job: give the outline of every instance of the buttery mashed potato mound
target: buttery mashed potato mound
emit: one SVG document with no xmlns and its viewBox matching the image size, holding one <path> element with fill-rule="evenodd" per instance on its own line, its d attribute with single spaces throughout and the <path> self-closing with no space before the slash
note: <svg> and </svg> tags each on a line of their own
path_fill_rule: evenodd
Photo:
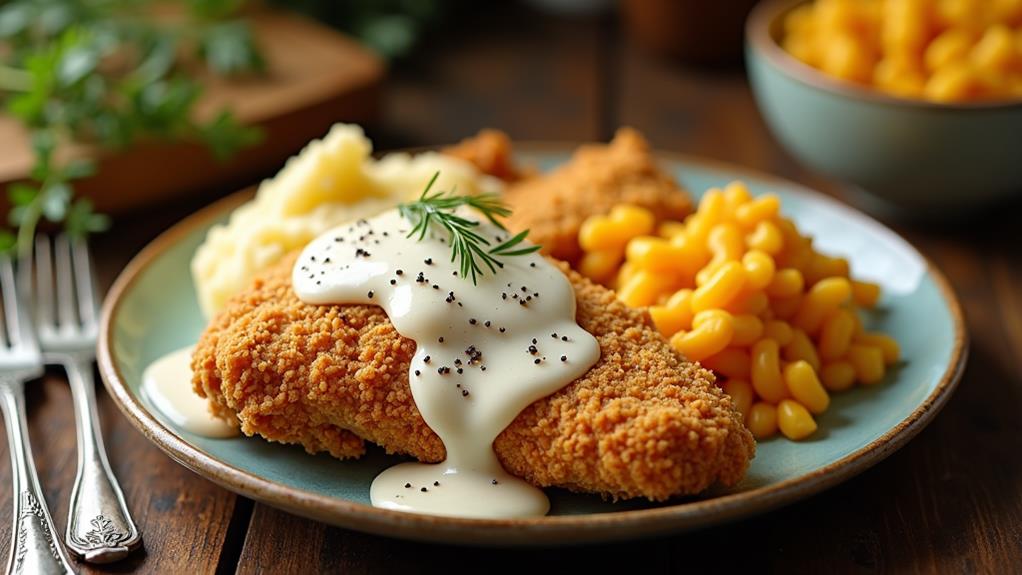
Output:
<svg viewBox="0 0 1022 575">
<path fill-rule="evenodd" d="M 217 314 L 231 296 L 241 291 L 256 274 L 272 265 L 287 253 L 303 246 L 324 232 L 347 221 L 373 216 L 401 202 L 417 197 L 434 174 L 440 173 L 433 190 L 457 190 L 460 194 L 499 193 L 502 185 L 499 180 L 482 174 L 467 161 L 433 152 L 416 154 L 392 153 L 378 160 L 372 157 L 372 144 L 357 125 L 336 124 L 323 139 L 310 142 L 298 155 L 291 158 L 277 175 L 261 184 L 254 199 L 234 210 L 228 222 L 212 227 L 191 262 L 192 273 L 201 308 L 208 319 Z"/>
</svg>

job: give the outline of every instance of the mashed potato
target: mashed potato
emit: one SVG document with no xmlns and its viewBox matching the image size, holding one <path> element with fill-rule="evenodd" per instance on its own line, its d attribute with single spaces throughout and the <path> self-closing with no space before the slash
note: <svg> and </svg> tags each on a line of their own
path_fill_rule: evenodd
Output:
<svg viewBox="0 0 1022 575">
<path fill-rule="evenodd" d="M 346 221 L 375 215 L 402 201 L 417 197 L 432 176 L 439 171 L 436 190 L 457 189 L 459 193 L 501 192 L 499 180 L 483 175 L 469 162 L 437 153 L 427 152 L 413 156 L 403 153 L 390 154 L 379 160 L 371 157 L 372 145 L 359 126 L 336 124 L 324 139 L 311 142 L 273 178 L 262 182 L 255 198 L 235 210 L 226 224 L 213 226 L 191 262 L 192 274 L 201 307 L 208 319 L 216 314 L 231 296 L 242 290 L 255 274 L 276 262 L 285 254 L 304 245 L 325 231 Z"/>
</svg>

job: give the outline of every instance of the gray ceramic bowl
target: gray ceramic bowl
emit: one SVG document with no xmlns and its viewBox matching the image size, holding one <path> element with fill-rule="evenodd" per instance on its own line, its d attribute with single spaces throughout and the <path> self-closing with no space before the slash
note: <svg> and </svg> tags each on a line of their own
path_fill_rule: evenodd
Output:
<svg viewBox="0 0 1022 575">
<path fill-rule="evenodd" d="M 965 104 L 942 104 L 896 98 L 829 77 L 788 55 L 778 44 L 785 14 L 806 0 L 773 0 L 761 3 L 747 19 L 746 59 L 752 87 L 760 109 L 774 134 L 793 156 L 810 168 L 857 187 L 892 204 L 916 212 L 947 214 L 951 210 L 975 207 L 1022 192 L 1022 100 Z"/>
</svg>

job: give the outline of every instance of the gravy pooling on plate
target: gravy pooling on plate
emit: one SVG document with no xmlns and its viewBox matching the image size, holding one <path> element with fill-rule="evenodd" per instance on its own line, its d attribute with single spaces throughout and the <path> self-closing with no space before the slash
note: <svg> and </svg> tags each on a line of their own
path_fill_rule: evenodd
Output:
<svg viewBox="0 0 1022 575">
<path fill-rule="evenodd" d="M 371 499 L 374 506 L 430 514 L 499 518 L 544 515 L 550 505 L 542 491 L 504 471 L 492 447 L 493 440 L 531 403 L 556 391 L 586 373 L 601 357 L 597 340 L 575 323 L 575 292 L 562 272 L 537 253 L 501 258 L 502 265 L 473 279 L 463 277 L 458 263 L 451 258 L 450 236 L 434 225 L 421 239 L 406 237 L 413 226 L 397 209 L 326 232 L 304 249 L 293 270 L 293 288 L 300 299 L 310 304 L 366 304 L 382 306 L 397 331 L 417 344 L 409 369 L 409 383 L 415 403 L 427 425 L 442 439 L 448 457 L 439 464 L 405 463 L 387 469 L 372 482 Z M 510 234 L 484 220 L 471 230 L 495 246 L 507 240 Z M 483 219 L 469 212 L 458 212 L 467 219 Z"/>
<path fill-rule="evenodd" d="M 174 424 L 191 433 L 201 436 L 213 438 L 224 438 L 233 437 L 239 434 L 238 428 L 212 414 L 209 409 L 208 401 L 196 394 L 188 383 L 192 380 L 191 357 L 196 346 L 192 345 L 169 353 L 161 357 L 148 366 L 144 371 L 141 392 L 150 402 Z"/>
</svg>

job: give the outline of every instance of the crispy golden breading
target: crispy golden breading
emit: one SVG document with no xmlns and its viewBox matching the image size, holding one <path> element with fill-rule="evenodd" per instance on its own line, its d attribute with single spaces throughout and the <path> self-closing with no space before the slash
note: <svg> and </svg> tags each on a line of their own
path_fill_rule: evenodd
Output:
<svg viewBox="0 0 1022 575">
<path fill-rule="evenodd" d="M 505 194 L 505 200 L 513 212 L 508 220 L 509 228 L 515 230 L 530 229 L 529 240 L 543 246 L 543 252 L 574 265 L 582 254 L 578 241 L 579 228 L 588 216 L 608 213 L 616 204 L 626 203 L 646 207 L 660 220 L 681 220 L 692 211 L 692 201 L 672 178 L 658 167 L 645 139 L 633 129 L 622 128 L 609 144 L 593 144 L 580 147 L 569 162 L 548 173 L 510 184 Z"/>
<path fill-rule="evenodd" d="M 599 340 L 602 358 L 585 376 L 527 407 L 493 443 L 503 467 L 537 486 L 556 486 L 618 498 L 637 497 L 662 500 L 674 495 L 698 493 L 716 482 L 731 486 L 742 478 L 754 451 L 754 442 L 729 397 L 715 385 L 711 373 L 680 358 L 652 326 L 645 312 L 626 307 L 610 292 L 560 264 L 574 286 L 578 303 L 577 322 Z M 216 415 L 240 420 L 242 432 L 279 442 L 302 444 L 309 452 L 328 451 L 336 457 L 357 457 L 365 450 L 361 438 L 383 446 L 388 452 L 409 454 L 427 463 L 445 459 L 444 444 L 422 420 L 410 392 L 407 375 L 416 344 L 398 334 L 381 308 L 367 305 L 308 305 L 299 300 L 290 285 L 294 254 L 258 278 L 248 290 L 234 298 L 203 334 L 193 357 L 194 388 L 209 399 Z"/>
<path fill-rule="evenodd" d="M 442 150 L 444 154 L 465 160 L 473 164 L 482 172 L 508 182 L 517 180 L 526 175 L 514 162 L 512 156 L 512 146 L 510 138 L 503 132 L 491 129 L 483 129 L 475 136 L 463 140 L 456 145 L 447 147 Z"/>
</svg>

